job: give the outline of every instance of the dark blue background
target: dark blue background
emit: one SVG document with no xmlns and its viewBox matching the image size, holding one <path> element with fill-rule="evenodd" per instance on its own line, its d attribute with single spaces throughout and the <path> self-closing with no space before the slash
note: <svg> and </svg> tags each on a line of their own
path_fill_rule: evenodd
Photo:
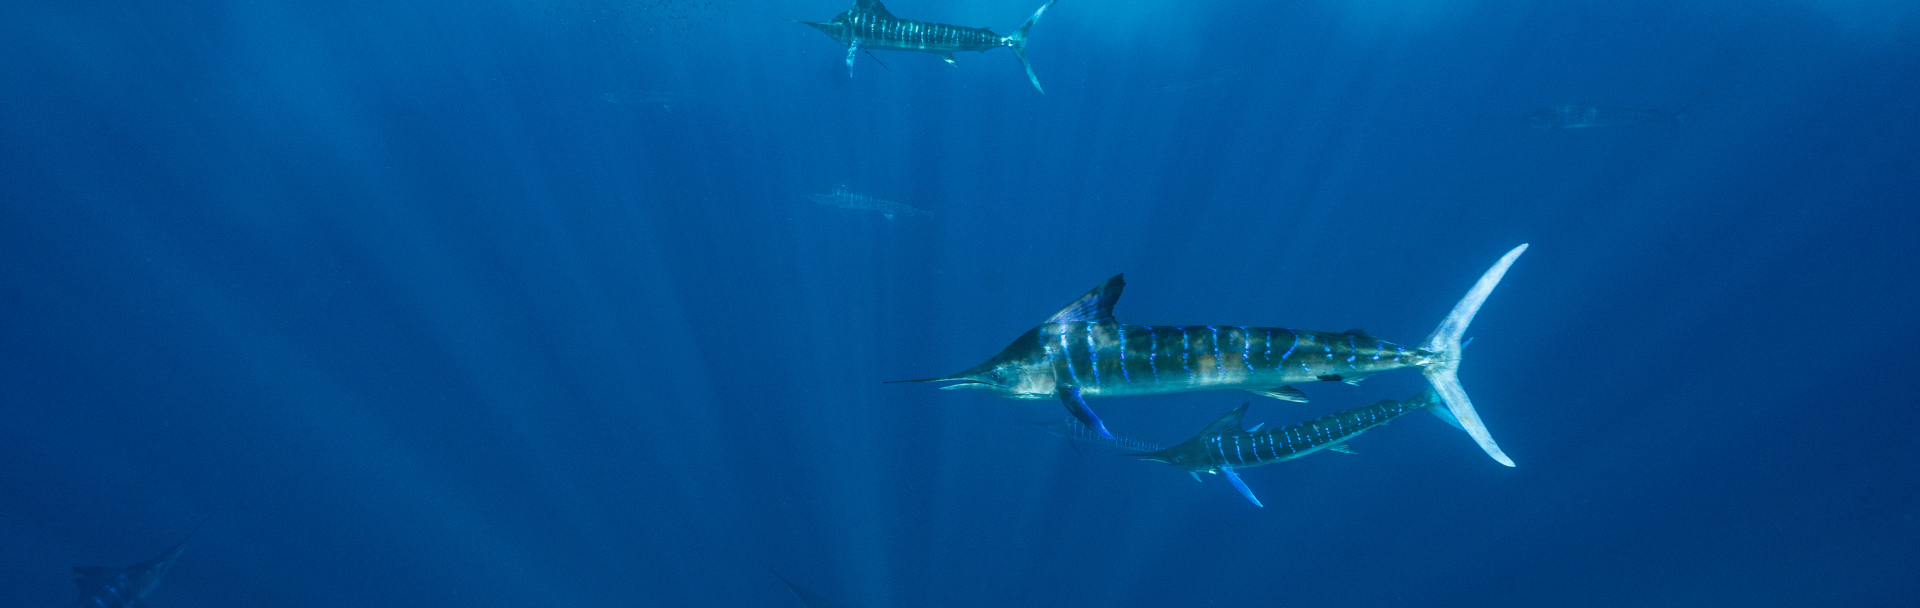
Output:
<svg viewBox="0 0 1920 608">
<path fill-rule="evenodd" d="M 1033 91 L 1008 51 L 960 55 L 958 70 L 919 53 L 861 57 L 850 80 L 835 42 L 783 19 L 829 20 L 844 3 L 613 2 L 17 3 L 0 10 L 0 605 L 51 606 L 71 601 L 70 564 L 124 565 L 157 554 L 214 512 L 151 606 L 793 605 L 763 563 L 839 602 L 863 606 L 1913 605 L 1920 602 L 1920 419 L 1913 386 L 1920 138 L 1920 13 L 1896 3 L 1826 1 L 1469 3 L 1465 0 L 1059 3 L 1033 31 L 1030 56 L 1048 94 Z M 1123 322 L 1282 325 L 1418 341 L 1501 251 L 1533 243 L 1475 322 L 1463 380 L 1518 469 L 1500 467 L 1438 421 L 1414 417 L 1357 439 L 1358 456 L 1324 455 L 1244 473 L 1268 506 L 1256 509 L 1219 482 L 1065 443 L 1017 422 L 1058 417 L 1059 405 L 880 382 L 969 368 L 1106 276 L 1125 271 L 1131 285 L 1117 312 Z M 1116 429 L 1157 442 L 1180 441 L 1247 395 L 1196 393 L 1095 402 Z M 1695 98 L 1683 124 L 1557 134 L 1519 120 L 1544 105 L 1575 102 L 1673 111 Z M 1258 400 L 1248 422 L 1285 423 L 1419 390 L 1419 374 L 1396 371 L 1360 386 L 1310 385 L 1311 405 Z M 898 0 L 895 15 L 1013 31 L 1035 0 Z M 893 221 L 804 199 L 839 184 L 938 213 Z"/>
</svg>

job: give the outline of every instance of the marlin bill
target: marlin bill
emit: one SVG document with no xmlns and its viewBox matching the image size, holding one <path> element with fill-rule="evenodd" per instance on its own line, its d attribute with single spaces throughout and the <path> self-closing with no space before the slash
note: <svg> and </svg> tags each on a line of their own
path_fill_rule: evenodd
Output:
<svg viewBox="0 0 1920 608">
<path fill-rule="evenodd" d="M 891 222 L 897 215 L 926 217 L 931 218 L 934 213 L 898 202 L 865 195 L 853 192 L 842 184 L 827 192 L 814 194 L 807 197 L 819 204 L 854 210 L 878 212 Z"/>
<path fill-rule="evenodd" d="M 953 375 L 897 382 L 953 382 L 942 389 L 977 389 L 1016 399 L 1058 398 L 1075 418 L 1104 437 L 1113 437 L 1085 401 L 1087 397 L 1166 394 L 1202 390 L 1241 390 L 1284 400 L 1304 402 L 1307 397 L 1291 383 L 1311 381 L 1358 382 L 1374 374 L 1402 368 L 1418 368 L 1466 432 L 1496 461 L 1513 466 L 1491 437 L 1457 378 L 1466 328 L 1511 265 L 1528 247 L 1523 244 L 1509 251 L 1488 269 L 1424 341 L 1411 347 L 1388 342 L 1357 329 L 1337 333 L 1286 328 L 1213 325 L 1163 326 L 1123 325 L 1111 313 L 1125 284 L 1120 274 L 1109 279 L 1025 333 L 991 359 Z"/>
<path fill-rule="evenodd" d="M 1026 45 L 1029 31 L 1042 15 L 1056 0 L 1050 0 L 1042 6 L 1013 34 L 1002 36 L 986 28 L 976 28 L 904 19 L 893 16 L 879 0 L 856 0 L 854 6 L 827 22 L 795 21 L 815 28 L 847 47 L 846 60 L 850 78 L 857 52 L 874 49 L 933 53 L 951 65 L 957 65 L 952 53 L 964 51 L 986 52 L 995 48 L 1008 47 L 1026 71 L 1030 81 L 1037 90 L 1044 92 L 1026 56 Z"/>
<path fill-rule="evenodd" d="M 72 568 L 80 594 L 75 603 L 76 608 L 131 608 L 145 605 L 142 600 L 157 588 L 190 539 L 209 520 L 212 515 L 202 520 L 188 535 L 164 553 L 152 559 L 126 567 L 78 566 Z"/>
<path fill-rule="evenodd" d="M 1324 450 L 1352 453 L 1345 442 L 1364 432 L 1386 424 L 1408 413 L 1425 410 L 1455 426 L 1460 427 L 1435 390 L 1430 388 L 1414 398 L 1403 400 L 1386 400 L 1293 425 L 1261 431 L 1258 426 L 1251 430 L 1243 428 L 1241 421 L 1250 404 L 1242 404 L 1206 427 L 1198 434 L 1184 442 L 1168 448 L 1132 454 L 1143 459 L 1171 464 L 1189 472 L 1198 481 L 1200 472 L 1222 474 L 1244 497 L 1257 506 L 1263 506 L 1235 470 L 1287 461 Z"/>
</svg>

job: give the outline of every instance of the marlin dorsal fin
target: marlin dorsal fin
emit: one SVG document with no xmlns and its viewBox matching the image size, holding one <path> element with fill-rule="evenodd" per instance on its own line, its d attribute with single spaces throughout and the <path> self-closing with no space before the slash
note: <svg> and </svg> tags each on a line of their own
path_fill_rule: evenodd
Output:
<svg viewBox="0 0 1920 608">
<path fill-rule="evenodd" d="M 890 13 L 880 0 L 855 0 L 855 10 L 863 10 L 875 15 L 882 16 L 891 17 Z"/>
<path fill-rule="evenodd" d="M 1115 275 L 1065 307 L 1048 319 L 1045 323 L 1087 322 L 1092 323 L 1113 323 L 1112 308 L 1119 297 L 1124 286 L 1123 275 Z"/>
<path fill-rule="evenodd" d="M 1212 436 L 1244 433 L 1242 422 L 1243 415 L 1250 408 L 1250 403 L 1244 403 L 1208 425 L 1201 433 L 1202 436 Z"/>
</svg>

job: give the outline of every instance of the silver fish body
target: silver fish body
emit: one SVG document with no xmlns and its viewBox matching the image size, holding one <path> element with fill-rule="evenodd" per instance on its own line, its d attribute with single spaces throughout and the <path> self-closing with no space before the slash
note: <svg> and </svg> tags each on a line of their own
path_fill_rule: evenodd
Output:
<svg viewBox="0 0 1920 608">
<path fill-rule="evenodd" d="M 1152 326 L 1086 322 L 1045 323 L 1026 333 L 988 362 L 945 379 L 972 380 L 944 388 L 988 390 L 1005 397 L 1021 399 L 1054 399 L 1059 385 L 1076 385 L 1085 397 L 1149 395 L 1206 390 L 1263 390 L 1299 382 L 1318 381 L 1356 382 L 1379 372 L 1427 365 L 1435 355 L 1382 340 L 1357 329 L 1342 333 L 1270 327 L 1226 326 Z M 1062 363 L 1063 374 L 1056 374 L 1056 363 Z"/>
<path fill-rule="evenodd" d="M 1240 421 L 1251 404 L 1243 404 L 1216 420 L 1192 438 L 1171 447 L 1132 454 L 1143 459 L 1170 464 L 1194 474 L 1197 481 L 1199 472 L 1221 474 L 1255 506 L 1264 506 L 1235 471 L 1241 469 L 1288 461 L 1324 450 L 1351 452 L 1345 442 L 1367 431 L 1389 423 L 1405 414 L 1426 410 L 1457 426 L 1440 394 L 1431 388 L 1413 398 L 1404 400 L 1385 400 L 1292 425 L 1264 430 L 1246 430 Z"/>
<path fill-rule="evenodd" d="M 1338 333 L 1283 328 L 1238 326 L 1145 326 L 1120 324 L 1111 313 L 1125 284 L 1121 275 L 1110 278 L 1024 334 L 989 360 L 954 375 L 897 382 L 952 382 L 941 388 L 986 390 L 1005 397 L 1023 399 L 1059 398 L 1073 416 L 1104 437 L 1112 437 L 1085 401 L 1086 397 L 1163 394 L 1201 390 L 1238 389 L 1289 401 L 1306 401 L 1306 395 L 1289 384 L 1306 381 L 1357 382 L 1373 374 L 1404 368 L 1419 368 L 1463 429 L 1496 461 L 1514 466 L 1489 435 L 1457 377 L 1467 327 L 1510 266 L 1528 247 L 1523 244 L 1510 250 L 1486 272 L 1419 346 L 1409 347 L 1382 340 L 1357 329 Z"/>
</svg>

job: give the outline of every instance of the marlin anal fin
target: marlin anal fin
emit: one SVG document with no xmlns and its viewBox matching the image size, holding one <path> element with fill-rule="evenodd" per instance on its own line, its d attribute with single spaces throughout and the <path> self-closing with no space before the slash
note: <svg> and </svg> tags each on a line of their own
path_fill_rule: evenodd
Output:
<svg viewBox="0 0 1920 608">
<path fill-rule="evenodd" d="M 1059 397 L 1069 412 L 1084 425 L 1102 437 L 1110 440 L 1115 438 L 1106 428 L 1102 422 L 1085 402 L 1078 387 L 1070 386 L 1059 386 L 1056 390 Z"/>
<path fill-rule="evenodd" d="M 1219 470 L 1240 493 L 1251 502 L 1260 508 L 1264 506 L 1235 472 L 1229 467 L 1220 467 Z"/>
<path fill-rule="evenodd" d="M 1250 393 L 1261 396 L 1287 401 L 1302 403 L 1310 402 L 1305 392 L 1289 385 L 1265 389 L 1247 389 Z"/>
<path fill-rule="evenodd" d="M 1512 467 L 1515 463 L 1496 445 L 1456 376 L 1463 346 L 1462 337 L 1478 310 L 1503 277 L 1506 271 L 1529 246 L 1524 244 L 1509 251 L 1488 270 L 1456 305 L 1422 345 L 1422 349 L 1434 354 L 1434 360 L 1422 369 L 1434 391 L 1447 408 L 1457 426 L 1466 431 L 1486 453 L 1500 463 Z"/>
<path fill-rule="evenodd" d="M 1112 310 L 1124 287 L 1123 275 L 1114 275 L 1065 307 L 1046 320 L 1046 323 L 1086 322 L 1091 323 L 1114 323 Z"/>
<path fill-rule="evenodd" d="M 957 64 L 953 55 L 951 52 L 936 52 L 935 54 L 948 64 L 957 67 Z"/>
</svg>

